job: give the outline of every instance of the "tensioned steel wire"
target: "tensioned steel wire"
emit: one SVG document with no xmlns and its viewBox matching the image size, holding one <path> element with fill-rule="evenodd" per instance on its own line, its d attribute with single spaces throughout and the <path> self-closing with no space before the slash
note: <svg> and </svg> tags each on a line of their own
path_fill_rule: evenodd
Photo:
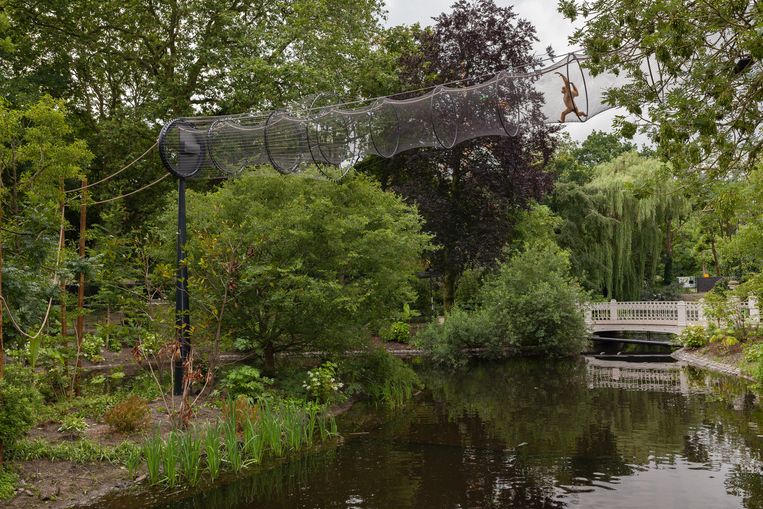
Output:
<svg viewBox="0 0 763 509">
<path fill-rule="evenodd" d="M 237 175 L 247 167 L 270 165 L 283 174 L 293 174 L 315 164 L 328 178 L 342 178 L 354 164 L 370 154 L 389 159 L 398 153 L 417 148 L 451 148 L 462 142 L 484 136 L 517 136 L 529 122 L 533 105 L 541 98 L 541 113 L 547 123 L 583 122 L 610 107 L 604 101 L 605 89 L 622 84 L 624 78 L 606 73 L 593 77 L 584 66 L 586 56 L 581 53 L 571 53 L 542 69 L 524 73 L 503 70 L 483 82 L 468 86 L 439 85 L 418 96 L 402 99 L 388 97 L 322 106 L 315 105 L 275 111 L 211 117 L 189 117 L 172 120 L 163 127 L 158 140 L 161 159 L 170 172 L 179 178 L 223 178 Z"/>
</svg>

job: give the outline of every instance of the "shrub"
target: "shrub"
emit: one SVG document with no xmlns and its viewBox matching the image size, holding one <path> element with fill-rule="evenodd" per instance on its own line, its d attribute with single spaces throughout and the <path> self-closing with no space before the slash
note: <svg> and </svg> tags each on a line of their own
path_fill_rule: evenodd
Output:
<svg viewBox="0 0 763 509">
<path fill-rule="evenodd" d="M 494 327 L 502 346 L 521 348 L 531 348 L 534 352 L 550 355 L 568 355 L 581 352 L 587 337 L 581 305 L 586 299 L 586 295 L 571 275 L 569 253 L 549 241 L 526 244 L 523 250 L 516 253 L 499 266 L 498 273 L 487 281 L 482 293 L 483 308 Z"/>
<path fill-rule="evenodd" d="M 703 347 L 708 344 L 708 338 L 706 330 L 703 326 L 687 326 L 678 336 L 678 340 L 680 344 L 687 348 L 695 349 Z"/>
<path fill-rule="evenodd" d="M 221 386 L 227 393 L 231 399 L 236 399 L 240 396 L 245 396 L 251 400 L 255 400 L 264 394 L 269 386 L 273 383 L 272 379 L 262 376 L 260 371 L 256 368 L 249 366 L 241 366 L 230 370 L 222 381 Z"/>
<path fill-rule="evenodd" d="M 388 342 L 391 341 L 402 343 L 407 343 L 410 339 L 410 328 L 408 323 L 402 322 L 394 322 L 388 327 L 381 330 L 381 339 Z"/>
<path fill-rule="evenodd" d="M 15 494 L 16 484 L 18 481 L 18 476 L 17 474 L 6 469 L 0 468 L 0 500 L 10 500 Z"/>
<path fill-rule="evenodd" d="M 491 351 L 495 351 L 499 346 L 497 341 L 498 335 L 484 310 L 480 310 L 472 312 L 455 307 L 447 316 L 444 324 L 433 323 L 416 336 L 415 343 L 428 351 L 434 361 L 456 367 L 466 362 L 466 358 L 462 350 L 472 348 L 487 348 Z"/>
<path fill-rule="evenodd" d="M 92 361 L 100 357 L 102 351 L 105 346 L 105 339 L 99 336 L 91 334 L 86 334 L 83 339 L 82 344 L 82 353 L 85 358 Z"/>
<path fill-rule="evenodd" d="M 58 429 L 58 432 L 78 436 L 82 435 L 88 426 L 84 418 L 71 414 L 64 417 L 61 425 Z"/>
<path fill-rule="evenodd" d="M 458 280 L 455 291 L 454 298 L 455 304 L 462 309 L 471 310 L 477 309 L 479 301 L 479 295 L 482 284 L 484 269 L 478 268 L 467 268 L 461 275 Z"/>
<path fill-rule="evenodd" d="M 420 335 L 419 342 L 432 353 L 435 360 L 453 365 L 464 362 L 463 349 L 476 348 L 482 349 L 481 355 L 494 357 L 506 355 L 513 349 L 530 350 L 535 353 L 550 355 L 567 355 L 578 353 L 583 348 L 587 335 L 580 304 L 586 300 L 586 295 L 571 275 L 568 253 L 549 241 L 526 244 L 520 251 L 512 251 L 507 261 L 501 263 L 497 272 L 486 280 L 479 295 L 480 307 L 472 312 L 457 308 L 450 314 L 442 327 L 431 326 Z"/>
<path fill-rule="evenodd" d="M 38 411 L 41 407 L 42 397 L 32 383 L 32 373 L 27 370 L 8 368 L 6 377 L 0 380 L 0 455 L 4 448 L 10 448 L 15 442 L 19 438 L 35 424 Z"/>
<path fill-rule="evenodd" d="M 759 386 L 763 386 L 763 343 L 758 342 L 756 343 L 750 343 L 744 346 L 744 353 L 746 361 L 751 364 L 751 371 Z"/>
<path fill-rule="evenodd" d="M 382 348 L 377 348 L 343 364 L 342 376 L 348 382 L 347 386 L 366 393 L 373 402 L 395 407 L 399 406 L 411 397 L 414 388 L 420 384 L 418 376 L 406 363 L 392 355 Z"/>
<path fill-rule="evenodd" d="M 341 392 L 340 391 L 344 384 L 338 381 L 337 368 L 337 364 L 327 361 L 320 366 L 307 372 L 307 379 L 302 385 L 310 397 L 320 402 L 329 403 L 341 399 Z"/>
<path fill-rule="evenodd" d="M 143 429 L 148 424 L 149 416 L 149 411 L 146 400 L 135 395 L 131 395 L 124 400 L 114 405 L 104 416 L 104 420 L 114 431 L 126 433 Z"/>
</svg>

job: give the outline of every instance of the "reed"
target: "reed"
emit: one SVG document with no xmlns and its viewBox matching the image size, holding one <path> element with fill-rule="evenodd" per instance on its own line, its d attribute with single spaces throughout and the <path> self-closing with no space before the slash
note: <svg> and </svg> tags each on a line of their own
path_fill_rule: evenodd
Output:
<svg viewBox="0 0 763 509">
<path fill-rule="evenodd" d="M 201 472 L 201 461 L 202 441 L 198 434 L 193 432 L 187 432 L 178 436 L 177 440 L 178 444 L 178 452 L 184 478 L 188 485 L 192 486 L 196 486 L 200 480 Z"/>
<path fill-rule="evenodd" d="M 132 448 L 128 450 L 127 455 L 125 459 L 125 465 L 128 471 L 128 475 L 130 479 L 134 479 L 137 470 L 140 465 L 143 458 L 143 450 L 136 448 Z"/>
<path fill-rule="evenodd" d="M 179 438 L 177 432 L 171 432 L 164 443 L 162 463 L 167 485 L 172 488 L 177 485 L 179 478 L 178 460 L 179 452 Z"/>
<path fill-rule="evenodd" d="M 143 453 L 146 459 L 147 469 L 147 478 L 150 484 L 154 485 L 158 484 L 163 480 L 160 476 L 160 470 L 162 462 L 163 442 L 161 438 L 157 435 L 152 435 L 144 444 L 143 449 Z"/>
<path fill-rule="evenodd" d="M 223 438 L 225 455 L 224 459 L 231 470 L 235 473 L 239 473 L 244 466 L 237 432 L 235 419 L 227 421 L 221 426 Z"/>
<path fill-rule="evenodd" d="M 262 435 L 259 431 L 259 421 L 252 418 L 248 418 L 243 425 L 243 436 L 244 440 L 243 445 L 244 453 L 248 462 L 257 463 L 261 462 L 264 450 L 264 443 Z"/>
<path fill-rule="evenodd" d="M 206 469 L 213 481 L 220 475 L 222 455 L 220 450 L 221 446 L 221 425 L 217 424 L 208 427 L 204 436 L 204 447 L 206 458 Z"/>
</svg>

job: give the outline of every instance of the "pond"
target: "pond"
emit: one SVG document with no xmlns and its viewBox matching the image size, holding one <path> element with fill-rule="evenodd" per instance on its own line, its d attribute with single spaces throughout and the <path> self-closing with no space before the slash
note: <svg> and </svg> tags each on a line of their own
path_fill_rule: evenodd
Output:
<svg viewBox="0 0 763 509">
<path fill-rule="evenodd" d="M 754 397 L 739 381 L 676 365 L 651 365 L 615 364 L 588 360 L 555 362 L 518 360 L 504 363 L 480 363 L 458 373 L 418 367 L 427 388 L 401 410 L 389 411 L 358 406 L 339 420 L 345 437 L 339 446 L 311 453 L 272 469 L 164 507 L 171 509 L 368 508 L 646 508 L 669 507 L 714 508 L 763 508 L 763 428 L 763 414 Z"/>
</svg>

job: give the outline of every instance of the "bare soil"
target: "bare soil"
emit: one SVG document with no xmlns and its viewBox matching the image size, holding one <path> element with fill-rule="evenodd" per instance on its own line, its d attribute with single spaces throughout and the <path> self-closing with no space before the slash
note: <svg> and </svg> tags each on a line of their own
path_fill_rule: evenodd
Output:
<svg viewBox="0 0 763 509">
<path fill-rule="evenodd" d="M 63 508 L 95 504 L 97 500 L 116 490 L 124 489 L 142 480 L 141 476 L 134 480 L 129 478 L 128 471 L 123 467 L 104 462 L 81 464 L 68 461 L 53 461 L 42 459 L 29 461 L 15 461 L 8 464 L 18 473 L 21 480 L 15 498 L 5 503 L 0 503 L 0 507 L 12 509 Z M 144 431 L 127 434 L 115 433 L 105 424 L 88 420 L 89 427 L 83 434 L 83 438 L 105 446 L 115 446 L 125 441 L 142 442 L 149 432 Z M 163 400 L 157 400 L 149 404 L 150 414 L 150 433 L 168 434 L 174 428 Z M 31 430 L 26 436 L 30 439 L 42 439 L 51 443 L 71 441 L 75 438 L 58 432 L 59 423 L 45 423 Z M 199 425 L 216 421 L 220 416 L 220 411 L 200 400 L 195 408 L 193 423 Z M 167 404 L 179 406 L 180 401 L 169 398 Z"/>
</svg>

